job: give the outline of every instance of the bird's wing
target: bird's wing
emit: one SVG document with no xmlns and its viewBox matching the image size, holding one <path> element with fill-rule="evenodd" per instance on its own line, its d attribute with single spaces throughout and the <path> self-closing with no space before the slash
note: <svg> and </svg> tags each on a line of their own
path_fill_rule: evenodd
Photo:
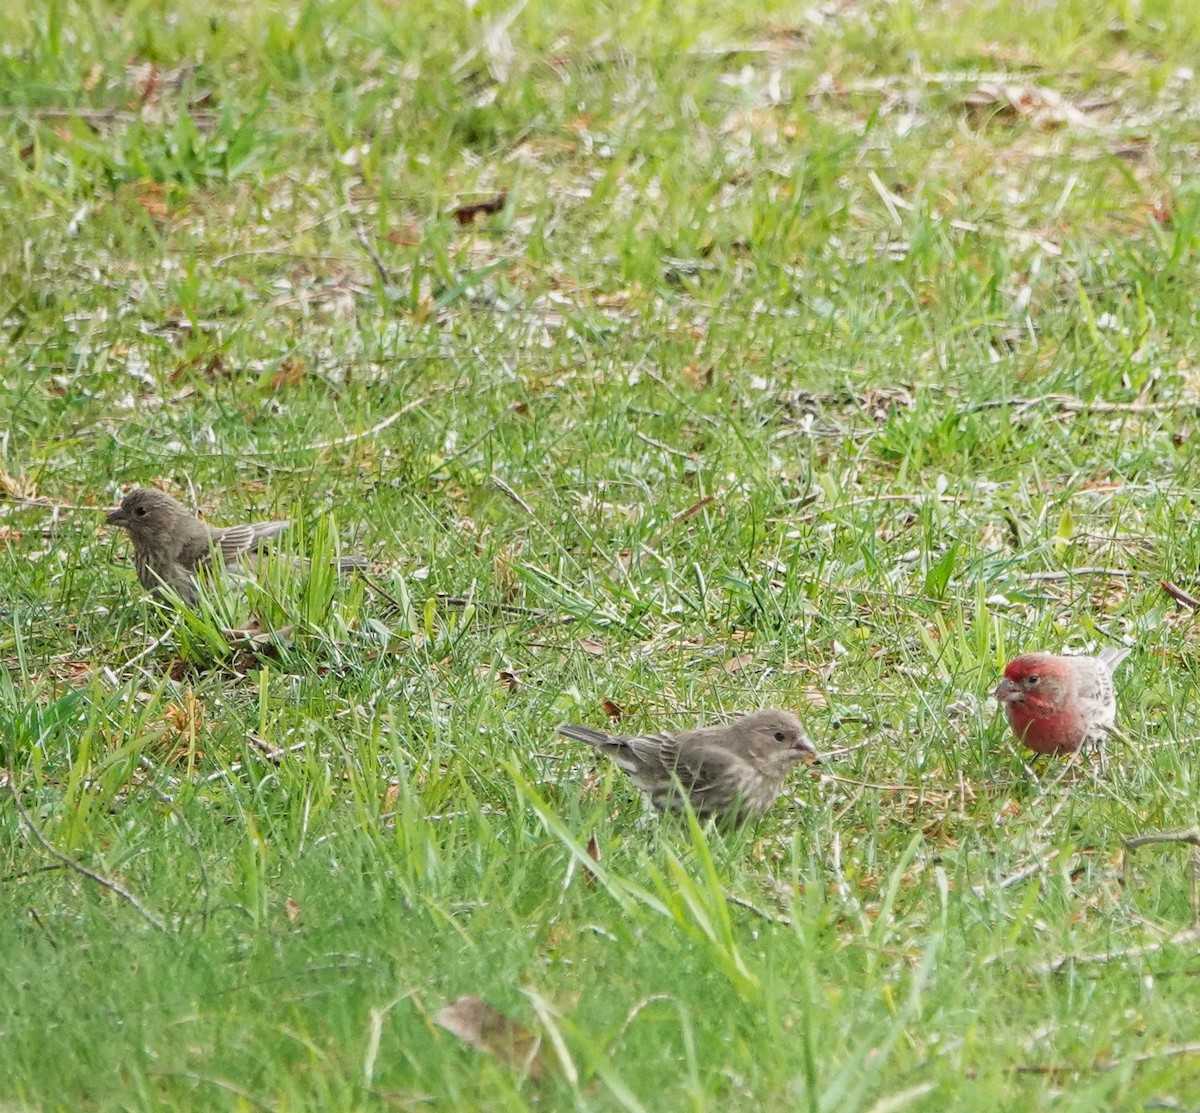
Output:
<svg viewBox="0 0 1200 1113">
<path fill-rule="evenodd" d="M 1108 727 L 1114 723 L 1117 711 L 1113 676 L 1106 663 L 1093 659 L 1092 667 L 1081 673 L 1076 684 L 1076 699 L 1086 722 L 1088 735 L 1094 738 L 1101 738 Z"/>
<path fill-rule="evenodd" d="M 262 542 L 276 535 L 289 526 L 290 520 L 246 524 L 215 530 L 211 534 L 212 542 L 224 563 L 229 564 L 248 551 L 255 549 Z"/>
<path fill-rule="evenodd" d="M 1107 665 L 1098 663 L 1096 667 L 1089 669 L 1080 677 L 1077 694 L 1081 700 L 1105 704 L 1112 702 L 1114 698 L 1114 686 L 1113 675 Z"/>
<path fill-rule="evenodd" d="M 737 793 L 747 793 L 761 778 L 755 767 L 744 757 L 725 746 L 700 743 L 694 743 L 680 749 L 675 769 L 680 781 L 688 790 L 693 807 L 698 813 L 723 812 L 731 806 Z"/>
<path fill-rule="evenodd" d="M 679 747 L 675 735 L 659 732 L 647 734 L 612 738 L 609 745 L 601 747 L 620 766 L 635 777 L 635 784 L 638 777 L 669 780 L 679 762 Z"/>
<path fill-rule="evenodd" d="M 1125 658 L 1131 654 L 1132 649 L 1127 647 L 1106 647 L 1099 652 L 1099 660 L 1103 663 L 1110 674 L 1114 673 Z"/>
</svg>

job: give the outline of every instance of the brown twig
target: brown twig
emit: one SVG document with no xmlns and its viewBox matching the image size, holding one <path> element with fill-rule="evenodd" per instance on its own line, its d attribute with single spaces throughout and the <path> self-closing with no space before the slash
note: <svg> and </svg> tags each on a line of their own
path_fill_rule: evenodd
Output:
<svg viewBox="0 0 1200 1113">
<path fill-rule="evenodd" d="M 650 446 L 659 450 L 678 457 L 689 460 L 693 459 L 695 454 L 669 445 L 650 437 L 642 432 L 635 430 L 634 434 L 637 439 Z"/>
<path fill-rule="evenodd" d="M 907 791 L 917 793 L 927 790 L 930 786 L 903 784 L 886 784 L 862 781 L 826 772 L 818 768 L 818 774 L 822 780 L 828 779 L 837 782 L 881 791 L 894 792 Z M 822 753 L 822 757 L 828 756 Z"/>
<path fill-rule="evenodd" d="M 1047 582 L 1057 582 L 1071 579 L 1075 577 L 1093 575 L 1117 578 L 1131 578 L 1140 574 L 1136 571 L 1125 569 L 1097 567 L 1084 567 L 1066 570 L 1031 572 L 1025 574 L 1025 579 L 1032 581 Z"/>
<path fill-rule="evenodd" d="M 1124 402 L 1111 402 L 1103 400 L 1086 401 L 1073 396 L 1053 393 L 1028 399 L 1011 398 L 986 400 L 965 407 L 965 412 L 976 412 L 989 409 L 1011 407 L 1019 412 L 1046 405 L 1067 413 L 1091 412 L 1096 413 L 1147 413 L 1170 412 L 1190 408 L 1200 409 L 1200 399 L 1180 399 L 1168 402 L 1154 403 L 1142 401 Z"/>
<path fill-rule="evenodd" d="M 810 513 L 796 518 L 784 519 L 793 524 L 800 524 L 810 522 L 825 514 L 840 510 L 886 502 L 918 502 L 931 498 L 935 501 L 945 503 L 961 503 L 966 501 L 964 497 L 945 494 L 933 495 L 923 492 L 909 494 L 889 493 L 866 496 L 828 505 L 823 504 Z M 811 500 L 806 496 L 802 506 Z"/>
<path fill-rule="evenodd" d="M 1190 928 L 1167 938 L 1127 948 L 1119 948 L 1098 952 L 1086 952 L 1074 955 L 1062 954 L 1033 967 L 1032 972 L 1037 974 L 1058 973 L 1067 965 L 1076 964 L 1106 963 L 1111 961 L 1124 960 L 1156 953 L 1171 945 L 1184 945 L 1200 940 L 1200 929 Z"/>
<path fill-rule="evenodd" d="M 792 920 L 786 916 L 772 914 L 760 908 L 748 900 L 728 892 L 724 892 L 725 899 L 732 904 L 750 911 L 766 921 L 783 926 L 792 926 Z"/>
<path fill-rule="evenodd" d="M 497 475 L 493 474 L 491 478 L 494 486 L 510 499 L 528 515 L 533 518 L 535 514 L 532 508 L 513 488 Z"/>
<path fill-rule="evenodd" d="M 233 775 L 240 772 L 244 766 L 244 762 L 234 761 L 227 767 L 205 777 L 203 783 L 211 783 Z M 281 750 L 277 753 L 263 753 L 266 758 L 277 763 L 286 755 L 298 752 L 307 746 L 308 742 L 300 742 Z M 256 744 L 251 740 L 250 744 L 262 753 L 262 743 Z"/>
<path fill-rule="evenodd" d="M 114 893 L 129 904 L 152 926 L 161 932 L 166 930 L 164 923 L 144 906 L 132 893 L 115 881 L 91 869 L 57 849 L 43 833 L 22 803 L 15 781 L 15 774 L 9 768 L 6 778 L 6 783 L 18 815 L 30 832 L 46 853 L 66 867 Z"/>
<path fill-rule="evenodd" d="M 1125 838 L 1124 843 L 1126 854 L 1122 864 L 1123 882 L 1128 889 L 1130 878 L 1130 864 L 1133 852 L 1145 845 L 1169 843 L 1184 843 L 1193 846 L 1193 852 L 1190 859 L 1191 889 L 1190 894 L 1191 926 L 1193 930 L 1200 930 L 1200 828 L 1192 828 L 1180 831 L 1153 833 Z"/>
<path fill-rule="evenodd" d="M 373 246 L 361 221 L 355 221 L 354 228 L 357 238 L 375 269 L 382 284 L 385 289 L 393 289 L 395 285 L 389 271 Z"/>
<path fill-rule="evenodd" d="M 250 745 L 261 753 L 269 760 L 276 763 L 280 762 L 287 754 L 299 752 L 307 746 L 306 742 L 296 743 L 289 747 L 283 747 L 272 744 L 255 734 L 251 733 L 247 735 L 247 740 Z"/>
<path fill-rule="evenodd" d="M 419 398 L 410 402 L 368 429 L 329 440 L 300 447 L 299 451 L 307 451 L 320 450 L 335 447 L 375 435 L 383 430 L 408 413 L 426 403 L 426 398 Z"/>
<path fill-rule="evenodd" d="M 62 510 L 93 512 L 107 512 L 113 508 L 102 506 L 86 506 L 56 502 L 47 497 L 39 496 L 15 496 L 0 491 L 0 501 L 11 503 L 17 509 L 32 507 L 50 509 L 57 511 Z"/>
<path fill-rule="evenodd" d="M 1200 610 L 1200 600 L 1190 594 L 1171 581 L 1159 580 L 1160 586 L 1166 594 L 1193 610 Z"/>
<path fill-rule="evenodd" d="M 499 603 L 468 597 L 452 596 L 439 591 L 434 597 L 441 604 L 458 608 L 474 607 L 478 610 L 500 615 L 509 615 L 526 617 L 544 622 L 553 618 L 557 625 L 565 625 L 577 621 L 575 616 L 563 615 L 556 618 L 544 609 L 533 608 L 510 604 Z M 399 611 L 403 611 L 403 606 L 397 598 L 364 573 L 359 571 L 358 576 L 366 583 L 368 587 L 390 603 Z"/>
<path fill-rule="evenodd" d="M 869 739 L 863 742 L 850 746 L 821 751 L 820 756 L 822 760 L 834 758 L 840 759 L 842 757 L 851 753 L 876 745 L 876 739 Z M 843 719 L 842 722 L 853 720 Z M 839 723 L 832 724 L 836 727 Z"/>
</svg>

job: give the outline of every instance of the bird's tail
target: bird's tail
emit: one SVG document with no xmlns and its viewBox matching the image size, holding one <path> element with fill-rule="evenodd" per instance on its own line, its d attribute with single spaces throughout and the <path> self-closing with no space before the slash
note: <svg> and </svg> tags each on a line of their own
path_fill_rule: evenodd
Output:
<svg viewBox="0 0 1200 1113">
<path fill-rule="evenodd" d="M 603 747 L 609 745 L 614 741 L 613 736 L 607 732 L 581 725 L 563 723 L 555 728 L 556 733 L 588 744 L 597 747 Z"/>
<path fill-rule="evenodd" d="M 1113 673 L 1122 662 L 1133 650 L 1127 647 L 1106 647 L 1100 651 L 1099 656 L 1100 661 L 1107 666 L 1110 673 Z"/>
</svg>

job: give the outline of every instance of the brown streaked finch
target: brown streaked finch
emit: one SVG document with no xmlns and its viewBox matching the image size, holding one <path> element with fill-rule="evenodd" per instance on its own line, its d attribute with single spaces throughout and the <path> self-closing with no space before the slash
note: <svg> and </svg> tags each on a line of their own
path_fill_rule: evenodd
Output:
<svg viewBox="0 0 1200 1113">
<path fill-rule="evenodd" d="M 1067 754 L 1076 752 L 1087 739 L 1098 743 L 1114 728 L 1116 713 L 1113 672 L 1131 651 L 1127 648 L 1106 648 L 1097 656 L 1062 656 L 1045 653 L 1033 653 L 1016 658 L 1005 667 L 1004 678 L 992 694 L 1003 707 L 1014 734 L 1029 748 L 1040 754 Z"/>
<path fill-rule="evenodd" d="M 587 743 L 614 760 L 659 811 L 682 812 L 682 796 L 686 796 L 694 812 L 701 818 L 711 817 L 737 823 L 758 820 L 770 809 L 782 788 L 787 773 L 798 761 L 817 762 L 821 760 L 798 719 L 789 712 L 770 709 L 742 716 L 726 726 L 715 726 L 682 732 L 619 736 L 584 726 L 561 724 L 556 733 Z"/>
<path fill-rule="evenodd" d="M 207 567 L 234 572 L 252 570 L 256 557 L 266 548 L 265 543 L 289 526 L 288 520 L 271 521 L 221 528 L 211 527 L 193 515 L 173 497 L 157 489 L 139 488 L 128 493 L 118 507 L 107 513 L 107 524 L 120 526 L 128 532 L 133 543 L 135 567 L 139 581 L 144 588 L 161 596 L 164 588 L 170 588 L 186 605 L 195 605 L 199 597 L 197 574 Z M 338 570 L 366 567 L 366 561 L 359 558 L 343 558 L 337 561 Z"/>
</svg>

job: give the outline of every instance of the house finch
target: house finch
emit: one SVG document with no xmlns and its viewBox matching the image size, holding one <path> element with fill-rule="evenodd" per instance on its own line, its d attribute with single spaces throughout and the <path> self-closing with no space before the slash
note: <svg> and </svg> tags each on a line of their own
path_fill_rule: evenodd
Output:
<svg viewBox="0 0 1200 1113">
<path fill-rule="evenodd" d="M 677 733 L 618 736 L 584 726 L 564 724 L 556 728 L 559 734 L 587 743 L 614 759 L 658 810 L 682 811 L 680 796 L 686 796 L 697 815 L 743 822 L 758 819 L 767 812 L 780 792 L 788 770 L 799 761 L 815 762 L 821 760 L 795 715 L 779 710 L 765 710 L 740 717 L 728 726 L 716 726 Z"/>
<path fill-rule="evenodd" d="M 239 565 L 249 570 L 267 541 L 291 524 L 285 520 L 234 526 L 222 529 L 209 526 L 195 517 L 170 495 L 156 489 L 140 488 L 132 491 L 106 516 L 108 524 L 120 526 L 128 532 L 133 543 L 135 568 L 142 587 L 159 594 L 168 587 L 189 606 L 198 601 L 197 573 L 205 566 L 233 570 Z M 367 563 L 359 558 L 342 558 L 337 563 L 339 570 L 364 567 Z"/>
<path fill-rule="evenodd" d="M 1016 736 L 1035 752 L 1043 754 L 1074 753 L 1087 738 L 1098 742 L 1114 727 L 1116 711 L 1113 671 L 1132 650 L 1125 648 L 1106 648 L 1097 656 L 1061 656 L 1045 653 L 1033 653 L 1015 659 L 1005 667 L 1004 678 L 992 694 L 1003 706 L 1009 722 Z"/>
</svg>

